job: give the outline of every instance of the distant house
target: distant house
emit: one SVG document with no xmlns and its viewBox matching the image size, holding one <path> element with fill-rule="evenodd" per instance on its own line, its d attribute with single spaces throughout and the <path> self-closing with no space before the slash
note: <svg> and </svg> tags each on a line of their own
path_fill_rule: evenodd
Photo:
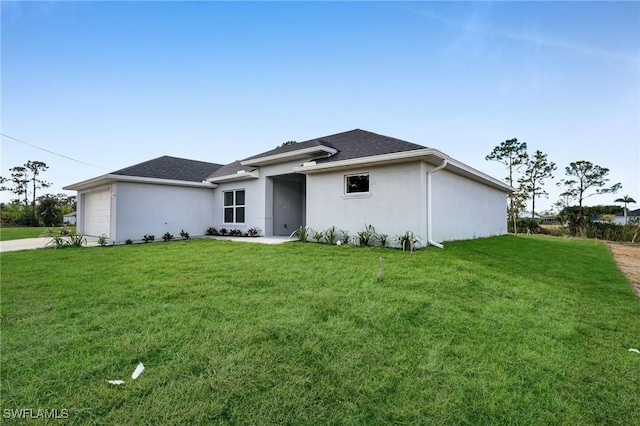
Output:
<svg viewBox="0 0 640 426">
<path fill-rule="evenodd" d="M 170 157 L 162 157 L 68 186 L 64 189 L 78 191 L 78 232 L 88 235 L 105 235 L 112 240 L 139 239 L 145 234 L 179 233 L 182 228 L 194 235 L 202 235 L 208 227 L 246 230 L 257 227 L 263 236 L 288 236 L 302 225 L 320 231 L 335 225 L 336 230 L 347 230 L 352 235 L 372 224 L 378 232 L 393 236 L 410 230 L 422 238 L 424 244 L 505 234 L 507 230 L 506 217 L 506 195 L 514 189 L 504 183 L 452 158 L 438 150 L 366 131 L 357 129 L 284 146 L 225 165 Z M 474 220 L 469 220 L 468 209 L 474 212 Z"/>
<path fill-rule="evenodd" d="M 626 223 L 638 223 L 635 221 L 640 220 L 640 209 L 630 211 L 630 210 L 626 209 Z M 624 225 L 625 223 L 624 207 L 622 212 L 617 213 L 613 223 L 620 225 Z"/>
<path fill-rule="evenodd" d="M 76 212 L 73 212 L 63 215 L 63 224 L 70 225 L 75 225 L 76 223 Z"/>
</svg>

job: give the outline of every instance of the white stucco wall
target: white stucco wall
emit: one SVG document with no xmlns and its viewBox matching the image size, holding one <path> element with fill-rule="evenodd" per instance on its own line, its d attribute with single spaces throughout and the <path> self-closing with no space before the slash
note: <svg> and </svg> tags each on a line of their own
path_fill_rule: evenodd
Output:
<svg viewBox="0 0 640 426">
<path fill-rule="evenodd" d="M 426 239 L 426 191 L 425 187 L 426 173 L 420 162 L 367 167 L 342 171 L 311 174 L 307 175 L 307 225 L 315 230 L 323 230 L 333 226 L 338 230 L 348 230 L 351 236 L 365 229 L 365 224 L 374 226 L 377 233 L 387 234 L 392 238 L 409 230 Z M 345 175 L 369 173 L 369 193 L 364 195 L 354 194 L 345 194 Z"/>
<path fill-rule="evenodd" d="M 432 174 L 432 224 L 433 240 L 438 242 L 478 238 L 505 234 L 507 230 L 506 205 L 506 193 L 501 191 L 445 170 L 442 170 Z"/>
<path fill-rule="evenodd" d="M 213 225 L 212 218 L 214 211 L 214 193 L 213 189 L 134 183 L 119 182 L 112 184 L 112 191 L 116 194 L 112 201 L 112 213 L 115 209 L 115 215 L 112 214 L 112 224 L 115 220 L 115 234 L 112 233 L 112 240 L 123 242 L 127 239 L 140 240 L 146 234 L 154 234 L 157 241 L 165 232 L 169 232 L 178 238 L 182 228 L 192 236 L 204 235 L 207 228 Z"/>
</svg>

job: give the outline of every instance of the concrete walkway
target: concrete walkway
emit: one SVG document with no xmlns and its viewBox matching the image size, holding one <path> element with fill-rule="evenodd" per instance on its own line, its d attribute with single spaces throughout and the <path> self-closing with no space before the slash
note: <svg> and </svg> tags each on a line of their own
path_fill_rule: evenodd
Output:
<svg viewBox="0 0 640 426">
<path fill-rule="evenodd" d="M 3 241 L 0 242 L 0 252 L 5 252 L 29 250 L 45 248 L 51 239 L 47 237 L 41 237 L 37 238 L 32 238 Z M 86 247 L 98 246 L 98 237 L 86 237 L 87 241 Z"/>
<path fill-rule="evenodd" d="M 29 250 L 45 248 L 51 239 L 47 237 L 42 237 L 38 238 L 34 238 L 11 240 L 0 242 L 0 252 L 5 252 Z M 201 237 L 203 238 L 230 241 L 264 244 L 280 244 L 292 241 L 296 241 L 298 239 L 286 237 L 238 237 L 216 236 Z M 98 237 L 85 237 L 87 241 L 86 247 L 93 247 L 98 246 Z"/>
</svg>

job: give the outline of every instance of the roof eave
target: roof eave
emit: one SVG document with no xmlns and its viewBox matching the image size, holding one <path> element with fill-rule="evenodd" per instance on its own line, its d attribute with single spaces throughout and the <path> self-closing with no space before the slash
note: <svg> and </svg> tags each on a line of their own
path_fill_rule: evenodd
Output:
<svg viewBox="0 0 640 426">
<path fill-rule="evenodd" d="M 452 158 L 438 150 L 430 148 L 371 156 L 317 164 L 313 162 L 306 163 L 301 166 L 294 168 L 295 172 L 306 174 L 322 173 L 323 172 L 345 170 L 360 166 L 374 166 L 405 162 L 410 161 L 423 161 L 435 165 L 446 159 L 447 163 L 446 169 L 505 192 L 515 192 L 514 188 L 490 176 Z"/>
<path fill-rule="evenodd" d="M 116 182 L 123 182 L 165 185 L 187 187 L 206 188 L 212 189 L 218 186 L 205 180 L 199 182 L 167 179 L 133 176 L 110 174 L 106 174 L 97 177 L 70 185 L 63 187 L 64 190 L 72 190 L 81 191 L 93 188 L 99 186 Z"/>
<path fill-rule="evenodd" d="M 296 160 L 298 159 L 309 158 L 315 155 L 322 154 L 332 155 L 338 152 L 336 149 L 323 145 L 318 145 L 316 146 L 310 147 L 267 156 L 250 159 L 241 161 L 240 164 L 244 166 L 261 166 Z"/>
<path fill-rule="evenodd" d="M 249 171 L 241 171 L 237 173 L 233 174 L 215 177 L 206 179 L 208 182 L 215 183 L 220 183 L 236 181 L 251 179 L 259 179 L 259 169 Z"/>
</svg>

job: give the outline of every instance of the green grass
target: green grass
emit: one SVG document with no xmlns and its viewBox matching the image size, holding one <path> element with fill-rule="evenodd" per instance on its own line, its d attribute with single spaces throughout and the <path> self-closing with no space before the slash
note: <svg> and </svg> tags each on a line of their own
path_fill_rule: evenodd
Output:
<svg viewBox="0 0 640 426">
<path fill-rule="evenodd" d="M 430 248 L 411 255 L 396 250 L 295 243 L 273 246 L 206 240 L 194 240 L 140 245 L 3 253 L 2 258 L 2 409 L 69 409 L 67 424 L 382 424 L 640 424 L 640 356 L 627 350 L 640 347 L 640 305 L 602 243 L 545 237 L 509 236 L 446 244 L 445 250 Z M 138 361 L 147 368 L 135 382 L 129 378 Z M 377 283 L 378 256 L 384 257 L 384 283 Z M 108 386 L 107 379 L 126 379 L 124 386 Z"/>
<path fill-rule="evenodd" d="M 7 227 L 3 225 L 0 229 L 0 241 L 4 241 L 20 239 L 31 238 L 36 238 L 41 237 L 43 233 L 47 231 L 50 228 L 42 227 Z M 75 226 L 67 227 L 70 231 L 75 230 Z M 63 229 L 60 227 L 54 227 L 54 229 Z"/>
</svg>

